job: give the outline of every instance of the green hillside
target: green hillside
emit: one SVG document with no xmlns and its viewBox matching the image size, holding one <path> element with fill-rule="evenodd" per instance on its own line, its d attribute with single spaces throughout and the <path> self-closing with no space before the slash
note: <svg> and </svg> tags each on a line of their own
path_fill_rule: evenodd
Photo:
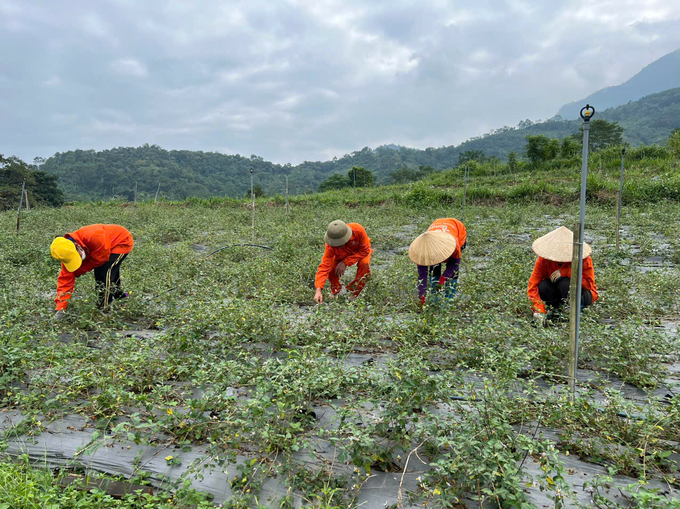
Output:
<svg viewBox="0 0 680 509">
<path fill-rule="evenodd" d="M 577 119 L 581 107 L 587 103 L 598 105 L 602 109 L 619 106 L 639 99 L 645 96 L 680 86 L 680 49 L 679 49 L 658 59 L 647 66 L 629 80 L 620 85 L 607 87 L 596 92 L 581 100 L 570 103 L 562 107 L 558 114 L 567 119 Z"/>
<path fill-rule="evenodd" d="M 510 150 L 522 154 L 528 135 L 544 134 L 552 138 L 562 138 L 578 132 L 580 121 L 552 119 L 538 123 L 523 121 L 515 127 L 503 127 L 485 135 L 473 138 L 459 145 L 421 150 L 394 146 L 384 146 L 374 149 L 366 148 L 326 162 L 306 161 L 296 166 L 273 164 L 260 157 L 180 150 L 165 150 L 158 146 L 124 147 L 96 152 L 79 150 L 57 153 L 42 165 L 40 169 L 59 177 L 59 185 L 69 200 L 100 200 L 115 197 L 132 200 L 134 187 L 137 180 L 139 197 L 143 199 L 154 196 L 160 183 L 160 196 L 171 199 L 184 199 L 188 197 L 243 196 L 250 187 L 250 169 L 254 171 L 255 182 L 268 194 L 282 194 L 285 190 L 285 180 L 288 175 L 291 194 L 302 194 L 315 191 L 320 183 L 333 173 L 345 173 L 354 166 L 362 166 L 374 172 L 377 184 L 388 183 L 391 172 L 404 167 L 416 168 L 425 164 L 437 169 L 453 168 L 458 164 L 460 155 L 468 151 L 481 151 L 488 157 L 506 158 Z M 597 112 L 597 118 L 618 122 L 624 129 L 624 140 L 632 145 L 664 143 L 673 129 L 680 126 L 680 88 L 675 88 L 619 107 Z"/>
</svg>

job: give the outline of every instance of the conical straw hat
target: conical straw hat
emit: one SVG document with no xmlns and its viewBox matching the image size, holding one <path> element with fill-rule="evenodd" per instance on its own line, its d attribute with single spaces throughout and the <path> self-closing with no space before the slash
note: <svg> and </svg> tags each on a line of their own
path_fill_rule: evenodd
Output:
<svg viewBox="0 0 680 509">
<path fill-rule="evenodd" d="M 557 262 L 565 263 L 572 261 L 573 251 L 573 231 L 563 226 L 535 240 L 532 245 L 533 251 L 540 257 Z M 588 244 L 584 242 L 583 249 L 583 259 L 592 255 L 592 249 Z"/>
<path fill-rule="evenodd" d="M 428 231 L 418 236 L 410 245 L 408 254 L 410 259 L 418 265 L 425 266 L 431 266 L 441 263 L 450 257 L 456 248 L 456 239 L 451 235 L 442 231 Z"/>
</svg>

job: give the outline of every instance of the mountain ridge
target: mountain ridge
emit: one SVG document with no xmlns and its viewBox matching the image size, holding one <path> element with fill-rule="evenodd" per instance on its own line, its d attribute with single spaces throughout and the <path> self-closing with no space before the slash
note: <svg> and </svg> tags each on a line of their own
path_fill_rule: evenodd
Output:
<svg viewBox="0 0 680 509">
<path fill-rule="evenodd" d="M 589 95 L 583 99 L 566 104 L 559 109 L 558 114 L 565 119 L 577 119 L 579 110 L 586 104 L 598 104 L 600 110 L 623 105 L 631 101 L 636 101 L 648 95 L 665 91 L 680 86 L 680 48 L 663 56 L 646 66 L 628 80 L 621 84 L 603 88 Z"/>
</svg>

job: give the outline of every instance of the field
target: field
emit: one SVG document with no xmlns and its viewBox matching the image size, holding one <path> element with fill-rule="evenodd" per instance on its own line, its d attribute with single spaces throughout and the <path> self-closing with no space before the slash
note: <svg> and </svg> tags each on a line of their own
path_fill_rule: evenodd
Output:
<svg viewBox="0 0 680 509">
<path fill-rule="evenodd" d="M 461 217 L 461 187 L 443 175 L 409 187 L 359 190 L 356 206 L 351 191 L 296 197 L 288 218 L 280 199 L 258 199 L 255 243 L 272 249 L 235 245 L 252 242 L 250 204 L 225 200 L 130 205 L 109 203 L 34 210 L 23 215 L 20 235 L 15 234 L 16 213 L 0 213 L 0 452 L 0 507 L 176 507 L 222 505 L 226 507 L 516 507 L 680 507 L 680 403 L 679 324 L 680 320 L 680 205 L 649 176 L 661 166 L 669 182 L 677 182 L 677 160 L 631 170 L 639 178 L 626 184 L 629 201 L 623 208 L 621 250 L 614 248 L 616 167 L 609 177 L 591 176 L 596 191 L 587 212 L 586 239 L 591 243 L 600 299 L 583 313 L 577 396 L 571 401 L 565 384 L 568 326 L 566 318 L 545 329 L 533 326 L 525 288 L 534 263 L 531 240 L 560 225 L 573 226 L 579 208 L 566 169 L 532 193 L 535 175 L 487 174 L 470 187 L 464 221 L 469 234 L 456 298 L 451 305 L 420 310 L 416 296 L 416 269 L 405 254 L 409 243 L 437 217 Z M 98 222 L 124 224 L 133 234 L 136 246 L 120 272 L 131 297 L 104 314 L 96 309 L 93 276 L 79 278 L 66 321 L 51 321 L 58 265 L 48 254 L 51 239 L 84 225 Z M 364 224 L 373 244 L 372 277 L 360 299 L 312 305 L 314 273 L 322 255 L 325 226 L 335 218 Z M 154 485 L 155 495 L 132 494 L 117 500 L 98 490 L 90 492 L 57 486 L 67 471 Z"/>
</svg>

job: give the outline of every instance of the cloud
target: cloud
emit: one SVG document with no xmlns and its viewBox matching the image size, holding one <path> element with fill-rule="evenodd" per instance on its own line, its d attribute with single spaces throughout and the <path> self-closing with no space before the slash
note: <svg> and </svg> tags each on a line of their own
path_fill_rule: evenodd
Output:
<svg viewBox="0 0 680 509">
<path fill-rule="evenodd" d="M 145 65 L 133 58 L 120 58 L 111 63 L 111 68 L 115 73 L 127 76 L 144 78 L 148 76 L 149 73 Z"/>
<path fill-rule="evenodd" d="M 647 64 L 680 46 L 680 4 L 674 0 L 621 0 L 545 2 L 538 0 L 482 0 L 462 6 L 446 0 L 378 0 L 371 2 L 356 0 L 215 1 L 207 0 L 167 0 L 157 3 L 116 0 L 89 2 L 82 0 L 0 0 L 0 44 L 11 51 L 0 52 L 0 117 L 11 120 L 0 125 L 0 152 L 30 159 L 65 150 L 156 143 L 167 148 L 218 150 L 228 147 L 242 154 L 257 154 L 280 163 L 321 159 L 388 142 L 419 147 L 451 145 L 498 126 L 516 124 L 519 119 L 551 117 L 562 105 L 599 89 L 625 81 Z"/>
</svg>

